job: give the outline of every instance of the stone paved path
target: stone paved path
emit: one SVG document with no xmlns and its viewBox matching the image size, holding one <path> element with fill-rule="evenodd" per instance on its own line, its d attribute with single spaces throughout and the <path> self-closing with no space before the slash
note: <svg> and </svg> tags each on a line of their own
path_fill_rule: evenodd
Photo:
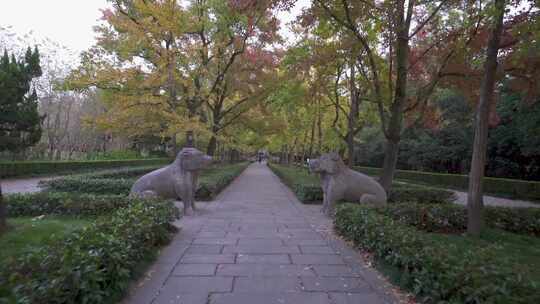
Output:
<svg viewBox="0 0 540 304">
<path fill-rule="evenodd" d="M 156 263 L 152 265 L 143 278 L 131 290 L 124 303 L 142 304 L 243 304 L 353 304 L 393 303 L 397 301 L 392 294 L 389 287 L 374 270 L 366 266 L 357 252 L 332 235 L 330 220 L 319 213 L 320 206 L 305 206 L 298 202 L 294 196 L 265 165 L 253 164 L 238 178 L 212 203 L 199 203 L 199 215 L 182 218 L 177 224 L 183 227 L 171 244 L 162 251 Z"/>
</svg>

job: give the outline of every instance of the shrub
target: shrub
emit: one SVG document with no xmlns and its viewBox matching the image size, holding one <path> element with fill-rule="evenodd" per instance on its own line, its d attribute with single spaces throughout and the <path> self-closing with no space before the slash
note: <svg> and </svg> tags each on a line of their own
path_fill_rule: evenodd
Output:
<svg viewBox="0 0 540 304">
<path fill-rule="evenodd" d="M 540 200 L 540 182 L 536 181 L 528 181 L 512 179 L 485 177 L 483 185 L 485 193 L 490 193 L 508 195 L 517 198 L 525 199 Z M 396 170 L 395 178 L 400 179 L 451 188 L 465 190 L 468 188 L 468 176 L 466 175 L 439 173 L 404 170 Z M 355 167 L 356 170 L 363 172 L 369 175 L 378 175 L 381 169 L 370 167 Z"/>
<path fill-rule="evenodd" d="M 150 166 L 164 165 L 170 163 L 170 159 L 164 158 L 157 158 L 155 159 L 111 160 L 85 161 L 43 161 L 21 162 L 0 162 L 0 178 L 32 175 L 53 174 L 99 169 L 103 169 L 123 167 Z"/>
<path fill-rule="evenodd" d="M 228 185 L 239 175 L 243 172 L 248 165 L 248 163 L 238 163 L 240 164 L 228 165 L 214 168 L 200 175 L 199 186 L 196 193 L 196 200 L 206 201 L 211 200 L 214 198 Z"/>
<path fill-rule="evenodd" d="M 307 204 L 314 203 L 321 203 L 323 199 L 323 192 L 320 185 L 319 178 L 315 175 L 310 175 L 304 170 L 299 168 L 276 165 L 269 166 L 283 182 L 290 187 L 300 201 Z M 449 203 L 455 201 L 455 196 L 452 191 L 442 189 L 438 189 L 424 186 L 398 183 L 394 183 L 388 197 L 389 203 L 413 202 L 430 204 L 443 203 Z"/>
<path fill-rule="evenodd" d="M 147 168 L 136 168 L 130 169 L 111 171 L 103 173 L 81 175 L 44 181 L 41 184 L 51 191 L 66 192 L 72 192 L 96 194 L 106 194 L 125 195 L 129 194 L 130 190 L 138 175 L 146 173 L 151 170 Z M 199 187 L 196 193 L 196 200 L 211 200 L 236 177 L 247 167 L 248 163 L 238 163 L 240 164 L 216 166 L 202 172 L 199 178 Z"/>
<path fill-rule="evenodd" d="M 83 229 L 77 230 L 64 239 L 55 239 L 42 247 L 18 257 L 0 269 L 0 302 L 35 303 L 114 303 L 127 288 L 139 264 L 143 261 L 153 257 L 157 247 L 169 241 L 173 228 L 170 223 L 177 215 L 177 209 L 169 202 L 156 202 L 138 201 L 125 208 L 120 209 L 111 216 L 100 218 L 94 223 Z"/>
<path fill-rule="evenodd" d="M 398 183 L 394 183 L 388 197 L 388 201 L 392 203 L 413 202 L 423 204 L 431 204 L 452 203 L 456 199 L 455 195 L 452 191 L 441 189 L 417 185 Z"/>
<path fill-rule="evenodd" d="M 83 176 L 79 176 L 75 177 L 69 177 L 50 180 L 39 182 L 50 191 L 65 192 L 92 193 L 95 194 L 118 194 L 127 195 L 129 192 L 135 180 L 136 179 L 110 178 L 94 178 Z"/>
<path fill-rule="evenodd" d="M 467 221 L 467 210 L 463 206 L 451 204 L 427 205 L 406 203 L 402 204 L 392 204 L 378 210 L 378 212 L 393 219 L 398 222 L 415 227 L 418 229 L 429 232 L 461 233 L 466 231 Z M 495 228 L 519 234 L 534 236 L 540 236 L 540 208 L 515 208 L 493 207 L 484 207 L 485 222 L 488 227 Z"/>
<path fill-rule="evenodd" d="M 111 213 L 120 208 L 128 206 L 129 200 L 125 195 L 102 195 L 55 192 L 39 192 L 30 194 L 17 194 L 9 195 L 4 197 L 9 217 L 24 216 L 55 215 L 84 216 L 97 216 Z"/>
<path fill-rule="evenodd" d="M 540 285 L 521 273 L 515 271 L 516 260 L 507 259 L 500 245 L 495 242 L 489 243 L 463 242 L 462 237 L 438 236 L 420 231 L 367 207 L 349 204 L 338 206 L 334 224 L 337 232 L 358 246 L 372 252 L 376 259 L 397 268 L 401 273 L 401 284 L 422 298 L 423 302 L 432 303 L 540 303 Z M 428 208 L 447 206 L 421 205 Z"/>
<path fill-rule="evenodd" d="M 88 173 L 84 174 L 85 177 L 92 178 L 135 178 L 143 175 L 157 169 L 158 169 L 164 166 L 145 166 L 141 167 L 129 168 L 124 168 L 101 171 L 96 173 Z"/>
</svg>

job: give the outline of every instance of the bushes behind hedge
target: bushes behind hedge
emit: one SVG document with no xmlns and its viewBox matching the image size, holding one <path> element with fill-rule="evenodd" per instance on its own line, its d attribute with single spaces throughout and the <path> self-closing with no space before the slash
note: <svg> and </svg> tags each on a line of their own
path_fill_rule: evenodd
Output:
<svg viewBox="0 0 540 304">
<path fill-rule="evenodd" d="M 135 178 L 141 176 L 154 170 L 155 170 L 160 168 L 164 166 L 140 166 L 142 167 L 126 168 L 121 168 L 117 169 L 105 170 L 94 173 L 90 173 L 82 174 L 86 177 L 91 178 L 126 178 L 124 179 Z"/>
<path fill-rule="evenodd" d="M 286 185 L 290 187 L 300 201 L 307 204 L 321 203 L 323 199 L 323 192 L 317 175 L 309 175 L 305 169 L 272 164 L 270 167 L 274 172 Z M 453 192 L 448 190 L 433 188 L 425 186 L 399 183 L 394 183 L 388 197 L 389 203 L 414 202 L 426 204 L 450 203 L 455 200 L 455 196 Z"/>
<path fill-rule="evenodd" d="M 177 215 L 177 210 L 171 202 L 159 202 L 137 201 L 127 207 L 120 209 L 111 216 L 102 217 L 88 227 L 76 231 L 62 239 L 55 239 L 43 246 L 5 263 L 0 269 L 0 303 L 114 303 L 126 289 L 140 262 L 152 257 L 157 247 L 169 241 L 173 227 L 169 224 Z"/>
<path fill-rule="evenodd" d="M 412 226 L 424 231 L 429 232 L 462 233 L 466 231 L 467 223 L 467 210 L 463 206 L 451 204 L 427 205 L 413 204 L 407 203 L 405 204 L 392 204 L 377 210 L 382 214 L 388 216 L 401 223 Z M 490 207 L 486 206 L 484 209 L 485 222 L 488 227 L 499 229 L 514 233 L 540 237 L 540 208 L 516 208 Z"/>
<path fill-rule="evenodd" d="M 426 303 L 540 303 L 540 284 L 532 279 L 529 273 L 523 273 L 529 266 L 517 256 L 509 257 L 507 251 L 512 246 L 507 247 L 497 242 L 489 242 L 477 240 L 469 240 L 463 236 L 443 235 L 422 232 L 413 227 L 404 224 L 367 207 L 349 204 L 338 205 L 334 223 L 337 232 L 360 247 L 372 252 L 375 258 L 400 270 L 400 283 L 423 299 Z M 427 208 L 447 206 L 422 206 Z"/>
<path fill-rule="evenodd" d="M 5 196 L 4 199 L 9 217 L 51 215 L 86 216 L 96 216 L 109 214 L 120 208 L 127 207 L 130 201 L 125 195 L 100 195 L 81 193 L 42 192 L 27 194 L 14 194 Z"/>
<path fill-rule="evenodd" d="M 196 200 L 206 201 L 211 200 L 214 198 L 227 186 L 239 175 L 243 172 L 248 165 L 249 164 L 244 162 L 235 164 L 215 167 L 207 171 L 202 173 L 199 180 L 199 186 L 196 193 Z"/>
<path fill-rule="evenodd" d="M 524 199 L 540 200 L 540 182 L 536 181 L 528 181 L 512 179 L 485 177 L 483 187 L 485 192 L 488 193 L 508 195 L 515 198 Z M 440 173 L 416 171 L 404 170 L 396 170 L 395 178 L 410 181 L 424 183 L 430 185 L 446 187 L 463 190 L 468 188 L 468 175 Z M 379 175 L 381 169 L 370 167 L 355 167 L 355 169 L 369 175 Z"/>
<path fill-rule="evenodd" d="M 41 185 L 47 188 L 47 190 L 59 192 L 69 192 L 97 194 L 103 194 L 126 195 L 128 194 L 136 178 L 127 179 L 121 178 L 93 178 L 85 176 L 77 176 L 75 177 L 70 177 L 48 180 L 39 183 Z"/>
<path fill-rule="evenodd" d="M 79 161 L 44 161 L 22 162 L 0 162 L 0 178 L 11 177 L 34 175 L 55 174 L 88 170 L 124 167 L 147 166 L 153 166 L 164 165 L 170 163 L 170 159 L 164 158 L 157 158 L 153 159 L 114 160 Z"/>
<path fill-rule="evenodd" d="M 135 172 L 144 174 L 146 169 L 132 169 L 130 170 L 124 170 L 117 172 L 110 172 L 103 174 L 89 174 L 49 180 L 42 182 L 42 185 L 46 187 L 49 191 L 99 194 L 128 195 L 137 177 L 125 178 L 116 178 L 113 176 L 133 176 Z M 248 163 L 239 163 L 237 164 L 216 166 L 203 171 L 199 178 L 199 187 L 196 193 L 196 200 L 211 200 L 237 176 L 247 167 Z"/>
</svg>

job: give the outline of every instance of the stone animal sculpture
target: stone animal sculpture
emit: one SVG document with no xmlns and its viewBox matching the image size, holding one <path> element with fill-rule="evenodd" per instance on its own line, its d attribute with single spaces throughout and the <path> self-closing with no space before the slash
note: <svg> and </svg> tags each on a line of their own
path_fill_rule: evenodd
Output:
<svg viewBox="0 0 540 304">
<path fill-rule="evenodd" d="M 336 202 L 342 199 L 353 202 L 357 202 L 379 206 L 385 205 L 387 201 L 387 194 L 383 187 L 376 181 L 372 178 L 366 175 L 350 169 L 346 166 L 337 153 L 327 153 L 316 159 L 308 160 L 308 165 L 310 172 L 319 173 L 321 178 L 321 186 L 324 194 L 322 212 L 328 215 L 332 215 L 334 210 L 334 206 Z"/>
<path fill-rule="evenodd" d="M 184 148 L 178 154 L 173 163 L 167 166 L 151 172 L 138 179 L 132 187 L 130 195 L 141 197 L 158 197 L 170 199 L 179 199 L 183 201 L 185 215 L 190 215 L 196 210 L 195 201 L 199 171 L 210 165 L 212 161 L 211 157 L 194 148 Z"/>
</svg>

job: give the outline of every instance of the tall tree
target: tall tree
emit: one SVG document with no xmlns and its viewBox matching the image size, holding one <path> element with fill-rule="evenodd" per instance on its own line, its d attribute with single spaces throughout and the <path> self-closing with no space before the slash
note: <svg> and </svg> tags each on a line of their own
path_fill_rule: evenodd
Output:
<svg viewBox="0 0 540 304">
<path fill-rule="evenodd" d="M 4 55 L 0 58 L 0 151 L 19 151 L 36 143 L 41 138 L 41 118 L 38 112 L 37 94 L 32 88 L 32 78 L 39 77 L 42 73 L 39 58 L 39 53 L 37 47 L 33 50 L 28 48 L 23 59 L 17 60 L 14 55 L 9 56 L 7 50 L 4 51 Z M 1 187 L 0 189 L 0 231 L 6 228 L 6 213 L 2 198 Z"/>
<path fill-rule="evenodd" d="M 194 130 L 201 137 L 210 140 L 209 152 L 214 150 L 216 138 L 229 119 L 223 116 L 236 119 L 240 116 L 238 110 L 244 107 L 246 94 L 237 94 L 243 87 L 231 79 L 234 72 L 239 70 L 238 62 L 242 60 L 247 50 L 260 50 L 271 47 L 276 38 L 277 22 L 273 14 L 275 9 L 287 1 L 280 0 L 254 1 L 250 0 L 238 1 L 192 0 L 179 2 L 174 0 L 158 1 L 141 1 L 108 0 L 112 3 L 112 8 L 104 11 L 105 25 L 98 28 L 99 38 L 97 46 L 85 55 L 82 68 L 74 74 L 72 84 L 81 88 L 97 87 L 107 91 L 110 96 L 109 110 L 106 114 L 111 125 L 116 127 L 137 125 L 142 127 L 129 129 L 136 133 L 145 132 L 175 138 L 180 131 Z"/>
<path fill-rule="evenodd" d="M 408 80 L 410 69 L 410 44 L 422 29 L 436 18 L 441 10 L 449 1 L 445 0 L 431 2 L 398 0 L 394 1 L 353 1 L 349 0 L 331 1 L 315 0 L 315 14 L 326 18 L 336 26 L 353 35 L 364 55 L 358 59 L 366 69 L 365 77 L 369 80 L 371 94 L 378 106 L 383 134 L 386 138 L 385 156 L 380 181 L 384 188 L 389 190 L 394 176 L 403 124 L 403 116 L 408 100 Z M 417 25 L 411 32 L 411 24 Z"/>
<path fill-rule="evenodd" d="M 39 53 L 36 47 L 33 52 L 29 47 L 23 59 L 17 60 L 13 54 L 10 58 L 6 49 L 0 61 L 0 151 L 20 151 L 36 143 L 41 138 L 41 118 L 38 112 L 38 98 L 35 89 L 32 88 L 32 79 L 41 76 L 42 72 L 40 66 Z"/>
<path fill-rule="evenodd" d="M 481 85 L 479 102 L 477 106 L 475 124 L 475 130 L 471 168 L 469 176 L 469 187 L 467 199 L 468 213 L 468 219 L 467 230 L 469 234 L 478 235 L 481 231 L 483 224 L 483 218 L 482 214 L 483 204 L 483 179 L 485 171 L 489 116 L 493 101 L 494 89 L 496 78 L 496 72 L 498 63 L 497 59 L 503 26 L 505 7 L 505 0 L 494 0 L 493 9 L 493 21 L 490 27 L 490 31 L 489 38 L 486 50 L 486 57 L 484 65 L 484 73 Z"/>
</svg>

